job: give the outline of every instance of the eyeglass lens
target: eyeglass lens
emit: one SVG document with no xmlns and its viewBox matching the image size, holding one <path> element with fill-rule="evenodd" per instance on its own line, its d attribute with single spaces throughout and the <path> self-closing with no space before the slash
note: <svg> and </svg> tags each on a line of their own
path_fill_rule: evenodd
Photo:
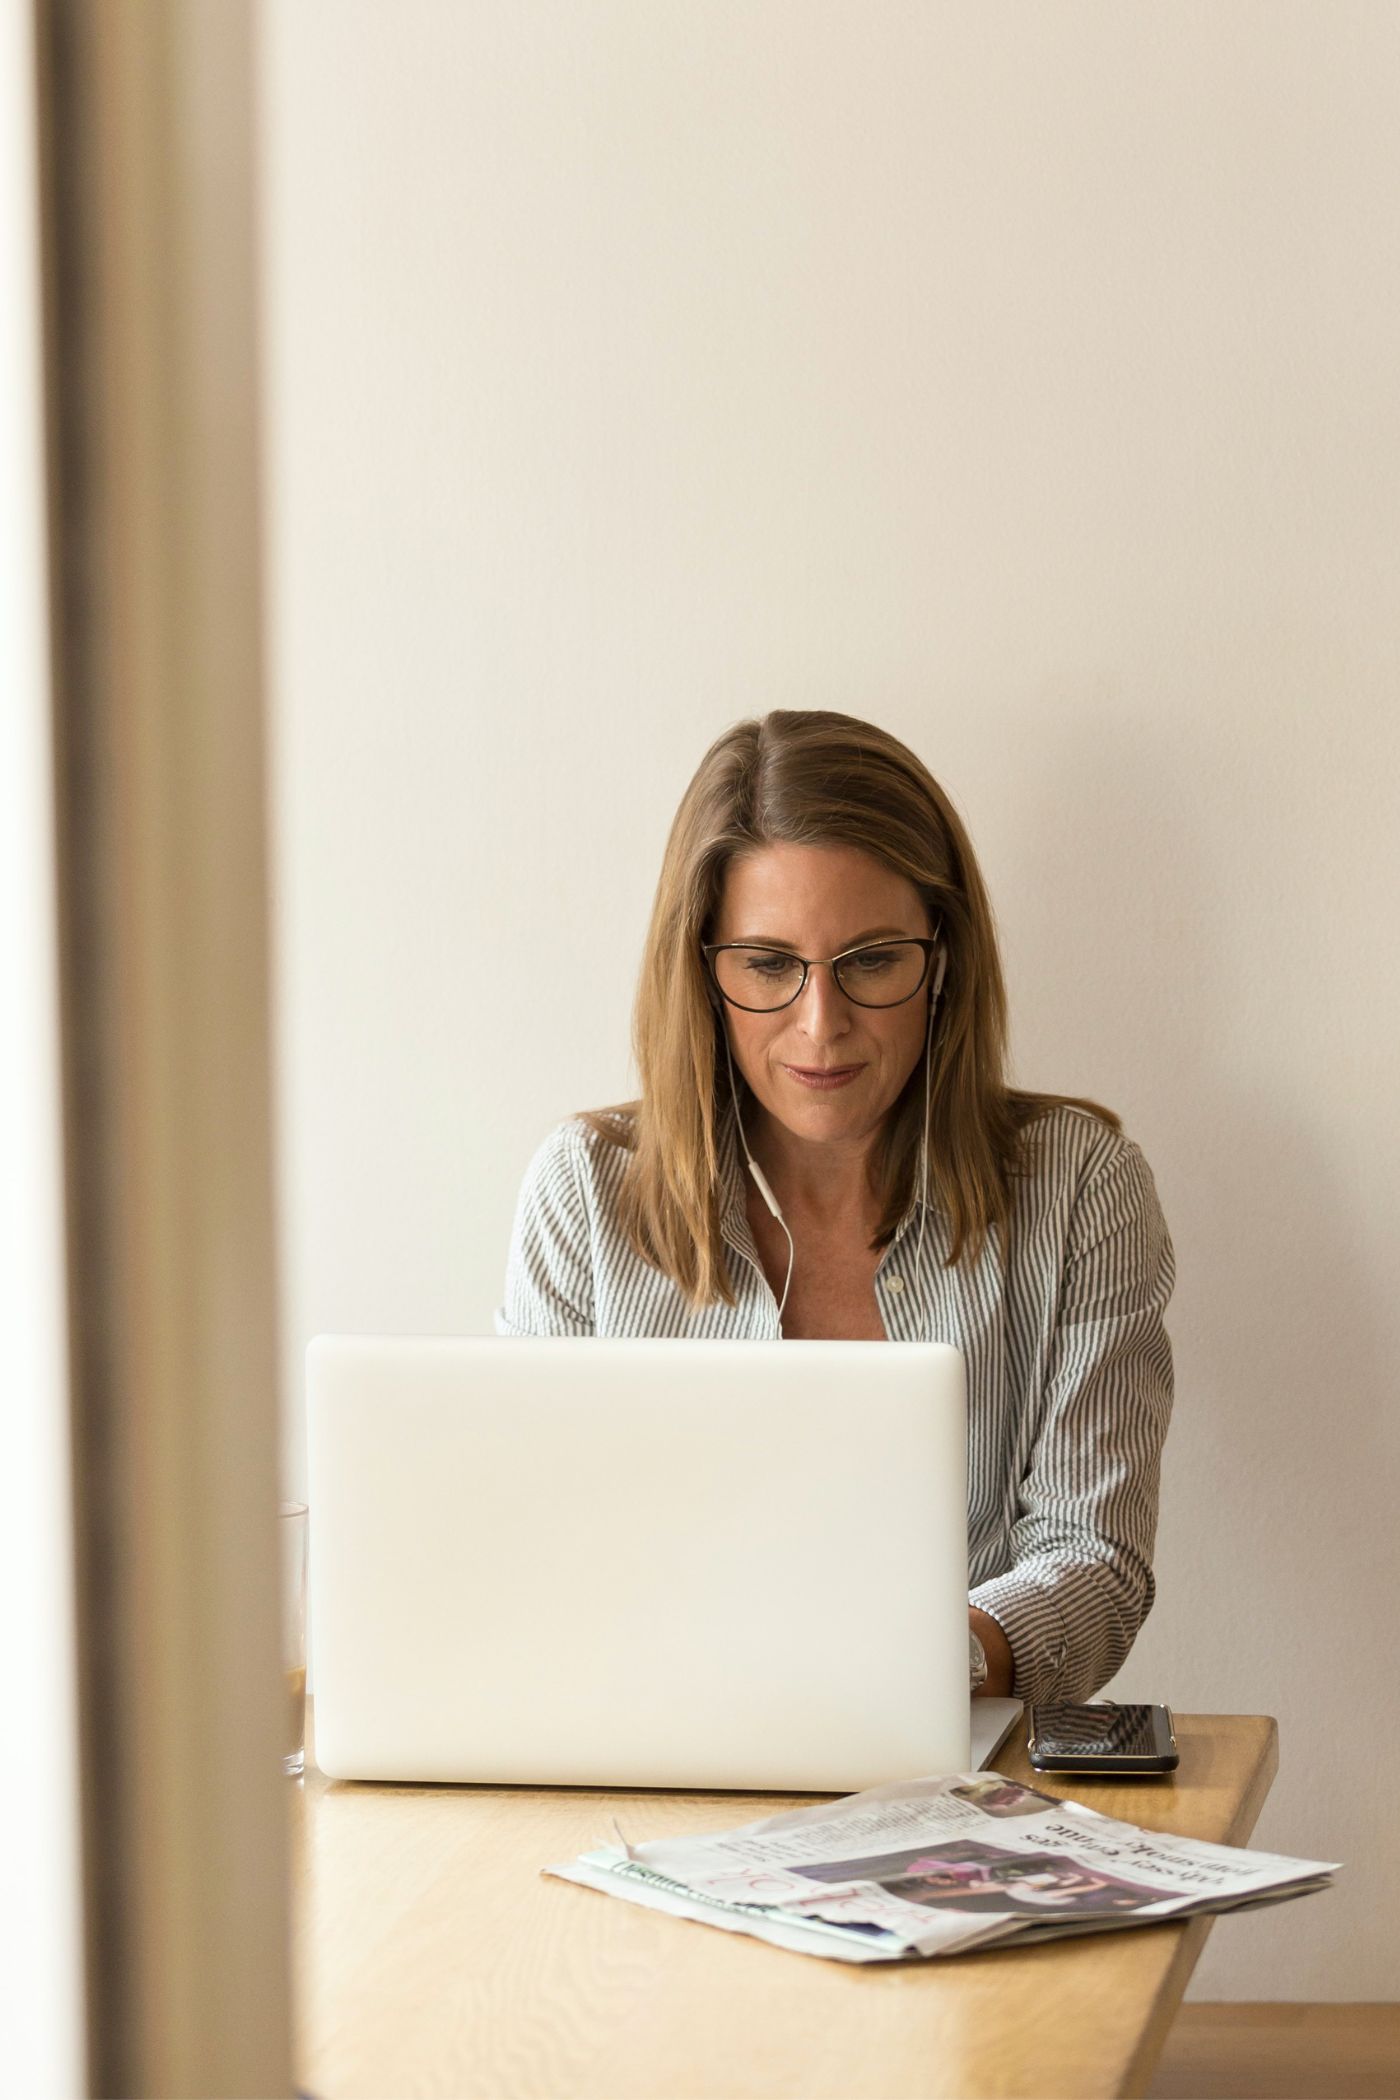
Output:
<svg viewBox="0 0 1400 2100">
<path fill-rule="evenodd" d="M 925 951 L 917 943 L 888 943 L 860 950 L 841 959 L 833 968 L 840 989 L 855 1002 L 870 1006 L 894 1005 L 914 995 L 925 969 Z M 754 1010 L 774 1010 L 792 1001 L 802 983 L 803 965 L 798 958 L 770 949 L 726 947 L 714 955 L 715 974 L 722 992 L 741 1006 Z"/>
</svg>

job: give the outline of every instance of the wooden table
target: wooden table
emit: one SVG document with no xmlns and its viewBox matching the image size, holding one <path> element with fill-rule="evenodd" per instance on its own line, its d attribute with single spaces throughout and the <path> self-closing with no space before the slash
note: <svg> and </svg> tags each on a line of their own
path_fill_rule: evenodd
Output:
<svg viewBox="0 0 1400 2100">
<path fill-rule="evenodd" d="M 844 1966 L 652 1911 L 538 1872 L 612 1837 L 614 1814 L 630 1840 L 733 1826 L 815 1797 L 482 1787 L 334 1784 L 313 1771 L 295 1794 L 298 2081 L 321 2100 L 741 2100 L 904 2100 L 970 2100 L 1010 2094 L 1046 2099 L 1142 2093 L 1212 1920 L 1150 1926 L 1041 1946 L 899 1965 Z M 996 1760 L 999 1771 L 1145 1826 L 1220 1842 L 1246 1843 L 1277 1768 L 1277 1724 L 1268 1716 L 1176 1716 L 1182 1763 L 1174 1780 L 1053 1782 L 1029 1771 L 1022 1728 Z"/>
</svg>

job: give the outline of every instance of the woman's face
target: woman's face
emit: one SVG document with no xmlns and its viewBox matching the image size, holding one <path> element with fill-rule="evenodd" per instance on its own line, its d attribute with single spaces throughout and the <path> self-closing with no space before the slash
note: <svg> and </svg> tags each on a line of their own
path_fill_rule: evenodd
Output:
<svg viewBox="0 0 1400 2100">
<path fill-rule="evenodd" d="M 847 1145 L 859 1151 L 876 1133 L 916 1067 L 925 1041 L 931 973 L 915 996 L 886 1009 L 858 1005 L 840 991 L 829 968 L 811 969 L 799 998 L 772 1014 L 742 1010 L 724 1002 L 723 1013 L 734 1059 L 762 1107 L 793 1135 L 813 1143 Z M 776 946 L 808 959 L 827 959 L 870 939 L 929 937 L 933 931 L 921 898 L 912 883 L 855 847 L 775 844 L 735 859 L 728 868 L 712 940 Z M 850 1083 L 834 1088 L 808 1088 L 791 1069 L 821 1070 L 854 1065 L 861 1067 Z"/>
</svg>

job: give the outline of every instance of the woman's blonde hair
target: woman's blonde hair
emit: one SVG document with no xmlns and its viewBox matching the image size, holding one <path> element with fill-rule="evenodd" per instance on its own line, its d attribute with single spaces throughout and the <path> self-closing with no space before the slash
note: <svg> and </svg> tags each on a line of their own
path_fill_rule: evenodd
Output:
<svg viewBox="0 0 1400 2100">
<path fill-rule="evenodd" d="M 1092 1100 L 1011 1089 L 1005 1083 L 1007 1005 L 993 916 L 967 833 L 949 799 L 918 758 L 891 734 L 865 721 L 832 711 L 777 710 L 727 729 L 707 751 L 681 800 L 668 837 L 644 950 L 633 1016 L 633 1051 L 643 1091 L 639 1100 L 579 1115 L 593 1131 L 631 1152 L 619 1196 L 619 1222 L 633 1251 L 675 1281 L 692 1307 L 735 1302 L 724 1253 L 720 1119 L 732 1117 L 719 1009 L 700 947 L 712 937 L 728 866 L 737 857 L 777 843 L 857 847 L 906 878 L 918 890 L 949 957 L 931 1045 L 927 1196 L 945 1210 L 953 1228 L 947 1265 L 980 1257 L 992 1223 L 1006 1223 L 1023 1131 L 1035 1118 L 1062 1103 L 1085 1109 L 1118 1130 L 1121 1119 Z M 871 1250 L 888 1245 L 915 1192 L 924 1104 L 923 1056 L 882 1128 L 871 1159 L 872 1182 L 882 1210 Z"/>
</svg>

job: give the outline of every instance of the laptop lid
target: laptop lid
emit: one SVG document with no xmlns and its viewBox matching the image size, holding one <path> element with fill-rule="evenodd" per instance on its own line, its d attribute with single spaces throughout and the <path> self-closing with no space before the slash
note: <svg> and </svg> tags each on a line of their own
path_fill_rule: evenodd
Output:
<svg viewBox="0 0 1400 2100">
<path fill-rule="evenodd" d="M 965 1375 L 961 1353 L 946 1344 L 662 1339 L 395 1338 L 320 1336 L 308 1348 L 310 1576 L 317 1761 L 332 1778 L 850 1792 L 900 1777 L 969 1768 Z"/>
</svg>

